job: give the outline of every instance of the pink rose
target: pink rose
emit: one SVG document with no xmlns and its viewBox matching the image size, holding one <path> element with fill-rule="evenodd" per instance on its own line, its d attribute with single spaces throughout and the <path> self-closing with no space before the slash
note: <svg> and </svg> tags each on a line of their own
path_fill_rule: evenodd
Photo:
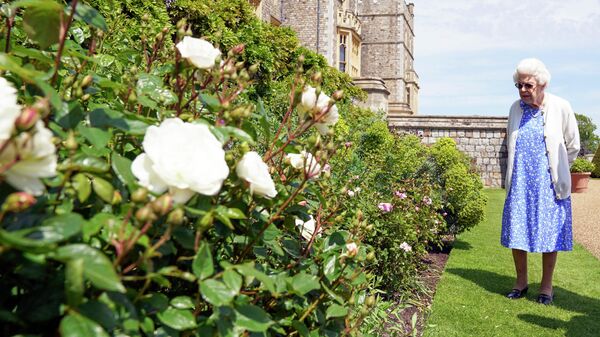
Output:
<svg viewBox="0 0 600 337">
<path fill-rule="evenodd" d="M 380 203 L 379 202 L 378 207 L 383 213 L 387 213 L 392 211 L 393 209 L 393 205 L 390 203 Z"/>
</svg>

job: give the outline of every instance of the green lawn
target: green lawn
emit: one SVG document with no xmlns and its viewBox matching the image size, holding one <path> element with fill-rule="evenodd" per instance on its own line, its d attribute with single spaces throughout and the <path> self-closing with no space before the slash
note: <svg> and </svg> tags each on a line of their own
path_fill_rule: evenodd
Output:
<svg viewBox="0 0 600 337">
<path fill-rule="evenodd" d="M 544 306 L 536 303 L 541 277 L 541 254 L 529 254 L 529 292 L 526 298 L 518 300 L 508 300 L 503 295 L 511 289 L 514 281 L 514 267 L 510 250 L 501 246 L 499 242 L 502 210 L 505 194 L 504 190 L 492 189 L 486 191 L 489 197 L 485 222 L 470 231 L 459 236 L 451 253 L 434 298 L 431 315 L 427 321 L 424 336 L 460 337 L 473 336 L 533 336 L 537 337 L 550 336 L 568 336 L 573 337 L 600 336 L 600 262 L 580 245 L 576 245 L 572 252 L 559 253 L 554 280 L 555 301 L 553 306 Z"/>
</svg>

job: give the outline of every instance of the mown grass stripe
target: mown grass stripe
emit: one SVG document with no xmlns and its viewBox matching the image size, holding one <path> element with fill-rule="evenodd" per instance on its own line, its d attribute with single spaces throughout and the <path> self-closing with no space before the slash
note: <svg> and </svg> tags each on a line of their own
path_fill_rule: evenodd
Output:
<svg viewBox="0 0 600 337">
<path fill-rule="evenodd" d="M 541 277 L 541 254 L 529 254 L 529 292 L 526 299 L 514 300 L 505 299 L 504 295 L 512 287 L 514 280 L 514 267 L 510 250 L 501 246 L 499 240 L 501 225 L 501 217 L 505 192 L 499 189 L 486 190 L 489 200 L 486 212 L 486 220 L 472 230 L 459 236 L 437 288 L 424 336 L 462 336 L 513 336 L 517 337 L 530 336 L 540 337 L 549 336 L 600 336 L 600 262 L 581 246 L 577 244 L 572 252 L 559 253 L 554 279 L 555 304 L 547 307 L 536 303 Z"/>
</svg>

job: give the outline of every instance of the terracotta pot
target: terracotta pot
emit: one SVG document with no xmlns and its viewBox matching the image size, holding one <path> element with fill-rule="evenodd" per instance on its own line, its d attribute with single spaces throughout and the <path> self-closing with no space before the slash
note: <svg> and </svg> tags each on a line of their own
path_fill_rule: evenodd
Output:
<svg viewBox="0 0 600 337">
<path fill-rule="evenodd" d="M 588 186 L 588 183 L 590 179 L 591 173 L 589 172 L 576 173 L 572 172 L 571 175 L 571 182 L 572 186 L 571 191 L 573 193 L 581 193 L 586 191 Z"/>
</svg>

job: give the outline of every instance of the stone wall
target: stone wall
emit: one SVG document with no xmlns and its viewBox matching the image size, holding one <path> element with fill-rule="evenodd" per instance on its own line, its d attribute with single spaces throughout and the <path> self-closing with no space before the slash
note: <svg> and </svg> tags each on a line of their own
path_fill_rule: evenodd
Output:
<svg viewBox="0 0 600 337">
<path fill-rule="evenodd" d="M 506 133 L 507 117 L 455 116 L 432 116 L 420 115 L 418 116 L 398 116 L 389 118 L 388 123 L 391 130 L 396 133 L 401 134 L 409 133 L 414 134 L 422 138 L 422 142 L 426 144 L 433 144 L 438 138 L 449 137 L 456 141 L 458 149 L 467 154 L 471 159 L 471 163 L 478 171 L 485 186 L 494 187 L 504 187 L 507 155 L 506 140 Z"/>
</svg>

